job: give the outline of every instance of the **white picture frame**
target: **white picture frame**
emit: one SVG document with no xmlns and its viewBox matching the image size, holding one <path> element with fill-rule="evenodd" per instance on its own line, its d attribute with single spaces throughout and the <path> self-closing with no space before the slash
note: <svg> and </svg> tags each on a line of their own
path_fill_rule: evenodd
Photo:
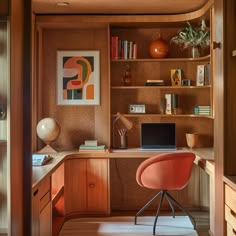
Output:
<svg viewBox="0 0 236 236">
<path fill-rule="evenodd" d="M 100 69 L 99 65 L 100 61 L 100 52 L 96 50 L 94 51 L 79 50 L 69 51 L 64 51 L 60 50 L 62 51 L 57 51 L 57 105 L 100 105 Z"/>
</svg>

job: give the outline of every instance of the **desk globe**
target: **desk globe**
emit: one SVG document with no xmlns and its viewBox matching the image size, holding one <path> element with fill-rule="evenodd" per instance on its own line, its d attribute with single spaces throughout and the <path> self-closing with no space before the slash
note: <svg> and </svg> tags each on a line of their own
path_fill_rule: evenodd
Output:
<svg viewBox="0 0 236 236">
<path fill-rule="evenodd" d="M 61 129 L 60 126 L 56 120 L 52 118 L 44 118 L 38 122 L 36 129 L 38 137 L 46 144 L 46 146 L 38 152 L 41 153 L 48 153 L 57 152 L 49 145 L 58 138 Z"/>
</svg>

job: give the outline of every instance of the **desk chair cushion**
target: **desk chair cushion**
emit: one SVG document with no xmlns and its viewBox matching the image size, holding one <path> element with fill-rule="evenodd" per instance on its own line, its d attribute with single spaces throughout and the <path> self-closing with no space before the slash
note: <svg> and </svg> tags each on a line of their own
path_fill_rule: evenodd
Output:
<svg viewBox="0 0 236 236">
<path fill-rule="evenodd" d="M 166 190 L 179 190 L 185 187 L 189 180 L 191 174 L 193 163 L 195 156 L 193 153 L 187 152 L 175 152 L 171 153 L 164 153 L 147 159 L 141 163 L 137 170 L 136 174 L 136 178 L 137 182 L 140 186 L 149 188 L 153 189 Z"/>
</svg>

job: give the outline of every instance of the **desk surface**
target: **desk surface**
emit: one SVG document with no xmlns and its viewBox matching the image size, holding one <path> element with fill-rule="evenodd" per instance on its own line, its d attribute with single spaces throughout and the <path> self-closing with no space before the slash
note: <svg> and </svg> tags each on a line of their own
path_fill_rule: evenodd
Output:
<svg viewBox="0 0 236 236">
<path fill-rule="evenodd" d="M 157 154 L 167 152 L 165 151 L 160 152 L 156 151 L 144 151 L 140 149 L 134 148 L 135 149 L 131 149 L 119 150 L 110 150 L 106 152 L 80 153 L 76 150 L 77 151 L 64 151 L 56 153 L 50 154 L 53 158 L 53 159 L 49 161 L 46 165 L 40 166 L 33 166 L 32 175 L 32 185 L 33 189 L 38 183 L 47 176 L 52 174 L 66 159 L 81 158 L 148 158 L 152 156 Z M 186 148 L 180 148 L 174 151 L 175 152 L 188 151 L 192 152 L 196 155 L 195 164 L 200 166 L 202 168 L 210 175 L 214 170 L 214 152 L 213 148 L 196 148 L 192 149 Z"/>
</svg>

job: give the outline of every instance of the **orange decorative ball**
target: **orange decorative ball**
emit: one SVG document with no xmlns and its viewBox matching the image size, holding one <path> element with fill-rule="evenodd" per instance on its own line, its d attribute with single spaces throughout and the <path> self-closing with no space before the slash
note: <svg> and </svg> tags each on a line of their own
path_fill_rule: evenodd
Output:
<svg viewBox="0 0 236 236">
<path fill-rule="evenodd" d="M 159 36 L 156 40 L 153 41 L 150 45 L 149 51 L 151 56 L 154 58 L 163 58 L 167 57 L 169 50 L 169 44 Z"/>
</svg>

